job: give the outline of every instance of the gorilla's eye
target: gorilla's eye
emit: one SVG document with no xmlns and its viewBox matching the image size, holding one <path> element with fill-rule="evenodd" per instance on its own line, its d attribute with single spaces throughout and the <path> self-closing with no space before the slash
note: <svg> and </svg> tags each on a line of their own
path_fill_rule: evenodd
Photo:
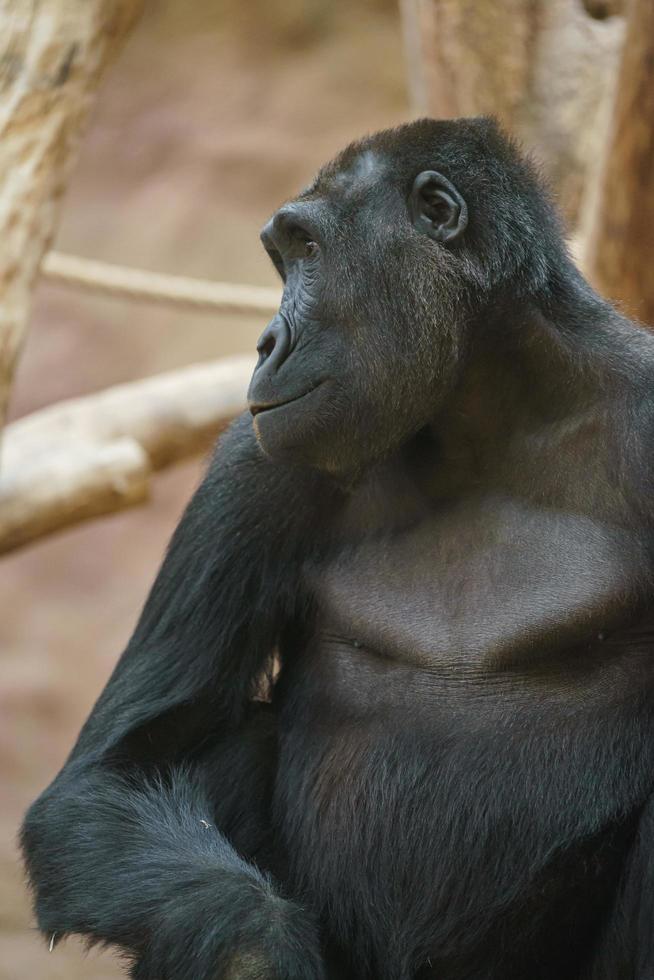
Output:
<svg viewBox="0 0 654 980">
<path fill-rule="evenodd" d="M 312 240 L 306 240 L 304 243 L 304 251 L 306 257 L 310 257 L 314 255 L 318 252 L 319 248 L 318 244 Z"/>
</svg>

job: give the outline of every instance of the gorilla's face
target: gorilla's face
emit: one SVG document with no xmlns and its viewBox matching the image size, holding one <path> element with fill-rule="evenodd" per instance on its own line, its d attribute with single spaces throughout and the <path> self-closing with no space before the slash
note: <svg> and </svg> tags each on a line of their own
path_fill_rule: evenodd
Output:
<svg viewBox="0 0 654 980">
<path fill-rule="evenodd" d="M 457 259 L 452 248 L 467 227 L 467 206 L 454 186 L 439 173 L 421 169 L 399 174 L 385 155 L 367 146 L 349 151 L 322 172 L 311 188 L 281 208 L 263 229 L 261 239 L 285 285 L 280 309 L 261 337 L 258 346 L 260 357 L 251 381 L 248 398 L 258 441 L 268 456 L 301 461 L 339 476 L 355 473 L 393 449 L 431 419 L 455 379 L 462 341 L 462 288 Z"/>
</svg>

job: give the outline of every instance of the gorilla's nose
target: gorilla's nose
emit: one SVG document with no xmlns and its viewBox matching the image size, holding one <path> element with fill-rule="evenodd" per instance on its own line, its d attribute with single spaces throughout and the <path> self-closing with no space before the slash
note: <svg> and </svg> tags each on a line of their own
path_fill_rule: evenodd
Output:
<svg viewBox="0 0 654 980">
<path fill-rule="evenodd" d="M 259 378 L 272 374 L 279 369 L 289 354 L 291 345 L 291 332 L 288 322 L 281 314 L 277 314 L 269 324 L 259 339 L 257 346 L 259 357 L 253 376 Z"/>
</svg>

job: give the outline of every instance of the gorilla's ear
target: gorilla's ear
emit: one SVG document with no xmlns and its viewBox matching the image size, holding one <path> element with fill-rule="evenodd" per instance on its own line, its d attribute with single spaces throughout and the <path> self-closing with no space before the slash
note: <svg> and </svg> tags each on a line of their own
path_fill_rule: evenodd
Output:
<svg viewBox="0 0 654 980">
<path fill-rule="evenodd" d="M 433 171 L 423 171 L 415 178 L 409 199 L 409 209 L 412 222 L 416 230 L 427 235 L 435 241 L 444 244 L 452 242 L 462 234 L 468 223 L 468 212 L 466 203 L 452 183 L 440 173 Z"/>
</svg>

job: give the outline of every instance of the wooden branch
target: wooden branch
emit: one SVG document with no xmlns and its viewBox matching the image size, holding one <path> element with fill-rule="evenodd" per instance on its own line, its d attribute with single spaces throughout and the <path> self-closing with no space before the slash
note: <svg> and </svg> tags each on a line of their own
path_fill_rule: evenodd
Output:
<svg viewBox="0 0 654 980">
<path fill-rule="evenodd" d="M 0 477 L 0 554 L 72 524 L 141 503 L 148 497 L 150 472 L 208 449 L 220 430 L 245 408 L 245 394 L 254 363 L 252 357 L 236 357 L 191 367 L 112 388 L 91 396 L 61 402 L 6 426 Z"/>
<path fill-rule="evenodd" d="M 650 0 L 631 0 L 628 27 L 619 77 L 610 136 L 595 205 L 590 216 L 585 267 L 592 281 L 603 293 L 625 305 L 629 313 L 654 327 L 654 280 L 651 269 L 654 252 L 654 2 Z"/>
<path fill-rule="evenodd" d="M 32 290 L 43 254 L 49 248 L 56 229 L 60 201 L 77 154 L 80 134 L 103 70 L 115 54 L 143 6 L 142 0 L 9 0 L 0 0 L 0 430 L 5 419 L 11 381 L 27 322 Z"/>
<path fill-rule="evenodd" d="M 8 552 L 59 529 L 141 503 L 148 498 L 150 466 L 147 455 L 135 440 L 122 439 L 108 444 L 71 446 L 67 452 L 60 449 L 43 455 L 27 470 L 10 472 L 4 477 L 0 491 L 0 553 Z"/>
<path fill-rule="evenodd" d="M 261 315 L 271 317 L 279 308 L 281 289 L 204 280 L 182 276 L 163 274 L 88 259 L 51 251 L 45 258 L 42 265 L 42 276 L 53 282 L 115 297 L 160 304 L 197 312 Z"/>
</svg>

